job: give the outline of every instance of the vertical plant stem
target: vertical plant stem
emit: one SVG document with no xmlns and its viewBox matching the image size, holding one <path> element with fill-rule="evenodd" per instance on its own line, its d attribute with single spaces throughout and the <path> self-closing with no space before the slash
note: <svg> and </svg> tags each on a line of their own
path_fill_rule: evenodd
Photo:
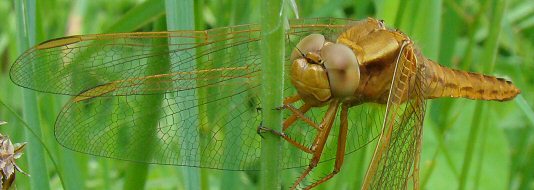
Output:
<svg viewBox="0 0 534 190">
<path fill-rule="evenodd" d="M 39 116 L 36 95 L 33 91 L 24 88 L 23 93 L 23 117 L 30 127 L 39 137 L 32 136 L 28 130 L 26 131 L 28 143 L 27 148 L 28 172 L 32 177 L 30 179 L 30 184 L 32 189 L 41 189 L 45 190 L 49 189 L 49 179 L 43 149 L 38 139 L 42 136 L 41 133 Z M 28 0 L 24 1 L 20 0 L 21 1 L 15 1 L 18 20 L 18 36 L 19 52 L 22 52 L 35 44 L 36 30 L 36 0 Z M 32 73 L 34 72 L 28 71 L 25 73 Z M 33 80 L 33 76 L 29 76 L 32 80 Z"/>
<path fill-rule="evenodd" d="M 88 173 L 87 161 L 88 157 L 77 154 L 73 151 L 61 146 L 58 146 L 54 143 L 57 147 L 57 151 L 58 159 L 62 164 L 57 168 L 58 172 L 63 174 L 61 180 L 64 184 L 64 189 L 83 189 L 86 176 Z M 60 113 L 63 102 L 61 101 L 61 97 L 49 94 L 44 96 L 42 107 L 50 109 L 48 116 L 45 120 L 49 126 L 54 126 L 54 123 L 57 113 Z M 69 14 L 69 20 L 79 18 L 83 18 L 83 14 L 87 8 L 85 0 L 74 2 L 71 9 L 68 10 Z M 81 30 L 81 27 L 72 26 L 68 26 L 66 35 L 73 35 L 80 34 Z M 47 131 L 50 137 L 46 139 L 53 139 L 51 131 Z"/>
<path fill-rule="evenodd" d="M 469 133 L 468 141 L 466 150 L 464 158 L 464 162 L 462 166 L 462 169 L 460 174 L 459 185 L 458 189 L 462 190 L 467 188 L 466 185 L 470 167 L 471 166 L 471 162 L 473 158 L 474 152 L 475 143 L 477 142 L 478 133 L 480 126 L 480 116 L 484 115 L 481 113 L 484 109 L 484 104 L 480 102 L 477 102 L 475 108 L 472 124 Z"/>
<path fill-rule="evenodd" d="M 262 38 L 261 44 L 262 66 L 262 103 L 263 125 L 269 128 L 279 131 L 281 130 L 282 118 L 281 112 L 272 108 L 282 106 L 284 84 L 283 86 L 284 60 L 284 44 L 283 11 L 283 0 L 262 0 L 261 34 Z M 265 190 L 280 189 L 281 176 L 279 175 L 280 171 L 281 149 L 281 139 L 274 135 L 267 133 L 263 135 L 261 150 L 261 170 L 260 181 L 261 189 Z"/>
<path fill-rule="evenodd" d="M 437 159 L 441 157 L 445 157 L 447 164 L 455 176 L 459 176 L 459 173 L 454 165 L 450 152 L 447 148 L 447 141 L 445 140 L 445 136 L 454 123 L 450 113 L 452 113 L 451 109 L 455 101 L 448 99 L 437 101 L 431 101 L 431 105 L 428 112 L 427 119 L 431 121 L 434 120 L 441 125 L 429 125 L 431 131 L 437 140 L 439 149 L 435 153 L 430 161 L 432 163 L 424 168 L 424 176 L 421 177 L 422 181 L 421 188 L 425 188 L 436 168 Z M 444 15 L 442 16 L 440 40 L 439 45 L 440 45 L 438 57 L 439 63 L 443 65 L 447 65 L 451 66 L 455 48 L 455 43 L 450 42 L 456 42 L 460 33 L 461 21 L 456 12 L 452 11 L 449 6 L 445 6 L 442 12 Z M 452 0 L 445 0 L 445 2 L 449 2 Z"/>
<path fill-rule="evenodd" d="M 194 10 L 193 14 L 194 18 L 194 22 L 193 25 L 195 30 L 206 30 L 205 23 L 203 16 L 204 0 L 194 0 Z M 209 170 L 200 169 L 200 189 L 206 190 L 209 189 L 209 174 L 210 174 Z M 208 120 L 208 116 L 207 112 L 214 111 L 214 110 L 208 111 L 207 106 L 203 101 L 204 106 L 199 106 L 198 110 L 200 114 L 198 119 L 200 123 L 201 120 Z M 207 90 L 203 89 L 198 92 L 199 99 L 207 100 L 206 95 L 207 97 Z M 199 129 L 201 135 L 205 136 L 205 134 L 207 129 Z M 200 145 L 204 146 L 208 138 L 203 138 Z M 196 52 L 201 52 L 204 50 L 200 47 L 196 49 Z M 197 39 L 197 42 L 200 42 L 204 40 Z M 197 63 L 204 61 L 199 59 Z M 202 68 L 196 66 L 197 70 Z M 203 158 L 205 156 L 199 155 Z M 197 85 L 199 84 L 197 81 Z"/>
<path fill-rule="evenodd" d="M 475 188 L 479 188 L 480 181 L 482 169 L 483 168 L 482 166 L 484 162 L 484 154 L 486 151 L 486 146 L 488 130 L 488 127 L 483 127 L 481 133 L 481 137 L 480 144 L 478 152 L 479 152 L 479 156 L 476 163 L 476 168 L 474 182 L 474 186 Z M 480 125 L 484 125 L 488 126 L 488 120 L 484 120 L 480 122 Z"/>
<path fill-rule="evenodd" d="M 123 189 L 125 190 L 134 189 L 144 189 L 147 179 L 149 169 L 149 165 L 144 163 L 141 163 L 131 162 L 127 164 L 128 166 L 126 170 L 125 171 L 125 177 Z M 142 148 L 141 145 L 137 145 L 140 143 L 135 143 L 135 145 L 129 145 L 139 147 L 139 152 Z"/>
<path fill-rule="evenodd" d="M 144 95 L 140 96 L 140 103 L 143 108 L 143 112 L 139 112 L 136 118 L 140 123 L 130 129 L 134 130 L 130 134 L 130 139 L 143 139 L 143 141 L 134 141 L 128 145 L 134 151 L 129 155 L 135 160 L 143 160 L 143 157 L 147 157 L 156 156 L 153 152 L 153 147 L 157 145 L 157 131 L 158 123 L 162 113 L 161 108 L 162 101 L 165 97 L 164 90 L 150 95 Z M 131 162 L 126 172 L 126 178 L 124 186 L 124 190 L 135 189 L 142 189 L 145 187 L 149 170 L 149 165 L 144 163 L 137 163 Z M 168 73 L 170 68 L 169 60 L 169 56 L 161 56 L 146 60 L 149 65 L 145 68 L 147 75 Z M 169 51 L 168 50 L 167 46 L 162 46 L 162 44 L 167 44 L 167 38 L 161 38 L 159 39 L 154 39 L 152 52 L 156 53 Z M 165 19 L 163 18 L 156 21 L 154 25 L 155 30 L 166 30 Z M 151 84 L 151 82 L 147 82 L 147 84 Z M 150 88 L 150 86 L 145 87 Z"/>
<path fill-rule="evenodd" d="M 498 41 L 501 29 L 503 17 L 506 5 L 506 0 L 494 0 L 495 5 L 491 20 L 490 30 L 481 60 L 480 64 L 490 64 L 485 66 L 485 73 L 491 73 L 494 67 L 497 51 L 498 45 Z M 485 115 L 482 113 L 485 107 L 487 107 L 482 101 L 477 101 L 475 112 L 473 116 L 474 118 L 469 134 L 469 141 L 466 150 L 464 160 L 464 164 L 462 165 L 462 169 L 459 181 L 459 189 L 467 189 L 466 185 L 469 172 L 474 153 L 475 153 L 474 149 L 478 134 L 479 129 L 482 124 L 481 118 Z"/>
<path fill-rule="evenodd" d="M 419 45 L 421 49 L 428 58 L 436 60 L 439 56 L 439 52 L 440 43 L 439 39 L 441 28 L 442 3 L 441 0 L 428 1 L 422 0 L 424 1 L 419 1 L 420 7 L 427 7 L 417 11 L 418 13 L 412 27 L 413 29 L 413 37 L 420 41 Z"/>
<path fill-rule="evenodd" d="M 402 4 L 398 14 L 405 14 L 397 16 L 399 17 L 405 16 L 397 19 L 399 27 L 401 23 L 400 19 L 404 19 L 416 17 L 419 18 L 409 22 L 402 23 L 404 28 L 410 29 L 413 38 L 420 43 L 417 44 L 428 58 L 436 60 L 439 56 L 440 48 L 440 41 L 442 17 L 442 0 L 430 1 L 422 0 L 411 2 L 418 4 L 414 15 L 405 11 L 406 14 L 402 13 L 402 7 L 406 7 L 407 2 L 405 1 L 406 4 Z M 423 186 L 428 176 L 421 175 L 423 170 L 421 170 L 416 174 L 424 182 L 419 184 Z M 418 156 L 422 160 L 421 163 L 425 162 L 423 157 L 425 149 L 421 151 Z M 429 110 L 433 104 L 426 105 Z M 423 135 L 424 132 L 427 129 L 423 129 Z"/>
<path fill-rule="evenodd" d="M 195 6 L 193 0 L 166 0 L 165 2 L 167 23 L 167 30 L 195 30 Z M 183 167 L 182 170 L 184 178 L 184 183 L 185 189 L 196 190 L 200 189 L 201 185 L 201 176 L 200 169 L 192 167 Z M 171 44 L 193 43 L 195 39 L 170 39 Z M 186 142 L 191 144 L 186 146 L 196 147 L 195 148 L 197 151 L 200 146 L 200 139 L 197 139 L 192 142 Z M 199 130 L 192 130 L 188 131 L 186 135 L 190 136 L 199 137 Z M 189 66 L 184 65 L 184 68 L 191 68 L 191 71 L 195 70 L 196 66 L 194 61 L 184 63 L 191 65 Z M 191 115 L 198 115 L 198 109 L 191 109 Z M 184 93 L 184 98 L 186 94 L 198 94 L 196 93 L 190 93 L 183 91 L 185 92 L 177 92 L 180 93 Z M 200 151 L 195 154 L 201 158 Z M 172 60 L 171 58 L 171 62 L 177 61 L 179 60 Z M 191 91 L 195 91 L 194 87 Z M 170 51 L 174 51 L 171 48 Z M 197 121 L 200 123 L 200 120 Z"/>
<path fill-rule="evenodd" d="M 470 27 L 467 28 L 468 38 L 469 39 L 466 50 L 468 52 L 465 52 L 463 59 L 461 62 L 461 67 L 466 70 L 470 68 L 472 63 L 474 62 L 473 57 L 473 51 L 475 48 L 476 39 L 475 38 L 476 30 L 482 21 L 482 18 L 487 11 L 487 10 L 491 3 L 491 0 L 485 0 L 480 3 L 481 5 L 480 10 L 478 10 L 471 23 L 468 23 Z"/>
</svg>

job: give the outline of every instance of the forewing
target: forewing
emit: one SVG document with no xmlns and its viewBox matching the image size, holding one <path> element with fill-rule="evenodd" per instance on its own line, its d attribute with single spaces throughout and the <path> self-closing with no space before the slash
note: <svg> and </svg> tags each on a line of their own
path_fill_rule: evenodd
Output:
<svg viewBox="0 0 534 190">
<path fill-rule="evenodd" d="M 424 93 L 426 88 L 421 77 L 423 68 L 417 60 L 412 44 L 408 43 L 402 50 L 397 63 L 388 101 L 384 123 L 374 155 L 366 175 L 363 189 L 406 189 L 410 178 L 415 177 L 415 183 L 418 176 L 416 168 L 420 154 L 420 150 L 422 133 L 422 127 L 425 111 Z"/>
<path fill-rule="evenodd" d="M 74 36 L 57 39 L 42 43 L 24 53 L 14 64 L 10 72 L 11 79 L 20 86 L 38 91 L 73 96 L 69 103 L 63 108 L 56 122 L 55 136 L 62 145 L 73 150 L 94 155 L 146 163 L 168 164 L 234 170 L 259 170 L 260 138 L 255 131 L 261 121 L 260 106 L 260 62 L 259 47 L 261 36 L 258 24 L 239 26 L 200 31 L 152 32 Z M 301 38 L 311 33 L 323 33 L 332 41 L 352 20 L 328 19 L 315 19 L 293 20 L 286 36 L 286 55 L 288 59 L 292 49 Z M 309 165 L 309 155 L 303 154 L 286 142 L 282 167 L 289 168 Z M 348 154 L 366 145 L 370 140 L 366 138 L 351 138 L 347 150 Z M 371 128 L 355 128 L 348 133 L 358 137 Z M 323 116 L 324 111 L 319 109 L 310 113 L 318 119 Z M 359 108 L 360 116 L 374 113 L 366 108 Z M 313 133 L 300 133 L 304 139 L 313 138 Z M 286 96 L 295 93 L 291 86 L 285 90 Z M 325 159 L 332 159 L 335 153 L 327 153 Z M 361 120 L 355 120 L 352 125 L 360 125 Z M 287 73 L 286 84 L 290 85 Z"/>
<path fill-rule="evenodd" d="M 248 77 L 258 70 L 257 44 L 260 39 L 259 29 L 257 25 L 245 25 L 202 31 L 143 32 L 135 33 L 101 34 L 65 37 L 44 42 L 26 51 L 13 65 L 10 72 L 11 80 L 20 86 L 38 91 L 76 96 L 84 95 L 84 92 L 98 87 L 107 86 L 112 88 L 102 92 L 97 96 L 118 95 L 147 94 L 161 93 L 163 91 L 177 91 L 197 88 L 197 81 L 209 81 L 201 84 L 206 85 L 215 84 L 233 77 Z M 226 57 L 234 56 L 216 65 L 214 63 L 220 53 L 228 53 L 230 49 L 233 54 Z M 157 67 L 168 64 L 169 59 L 171 63 L 167 69 L 157 72 L 150 72 L 150 67 Z M 237 67 L 245 65 L 242 69 L 228 71 L 224 69 Z M 141 90 L 140 86 L 149 86 Z"/>
</svg>

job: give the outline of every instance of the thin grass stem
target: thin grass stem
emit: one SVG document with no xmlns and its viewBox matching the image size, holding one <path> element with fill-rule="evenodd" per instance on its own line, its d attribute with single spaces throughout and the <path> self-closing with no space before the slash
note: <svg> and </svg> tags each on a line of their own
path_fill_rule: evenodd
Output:
<svg viewBox="0 0 534 190">
<path fill-rule="evenodd" d="M 262 103 L 263 125 L 278 131 L 281 131 L 282 115 L 280 111 L 273 109 L 282 105 L 283 94 L 284 84 L 283 86 L 284 60 L 284 31 L 283 0 L 262 0 L 262 8 L 261 27 L 262 37 L 261 48 L 262 62 Z M 281 178 L 280 174 L 281 148 L 281 139 L 273 134 L 265 134 L 262 140 L 261 161 L 260 189 L 267 190 L 280 189 Z"/>
</svg>

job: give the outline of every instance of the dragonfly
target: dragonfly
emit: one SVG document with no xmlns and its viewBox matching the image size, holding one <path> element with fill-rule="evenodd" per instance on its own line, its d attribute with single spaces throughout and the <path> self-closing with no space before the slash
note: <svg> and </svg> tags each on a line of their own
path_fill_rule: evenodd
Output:
<svg viewBox="0 0 534 190">
<path fill-rule="evenodd" d="M 11 67 L 10 76 L 13 82 L 22 87 L 40 92 L 72 96 L 57 117 L 54 132 L 57 141 L 63 146 L 75 151 L 105 157 L 145 163 L 244 171 L 260 170 L 261 132 L 270 132 L 287 141 L 282 147 L 281 168 L 304 168 L 291 189 L 298 188 L 319 163 L 334 162 L 332 172 L 304 187 L 310 189 L 327 181 L 341 170 L 345 155 L 357 152 L 377 139 L 373 156 L 366 173 L 362 189 L 407 189 L 410 182 L 417 190 L 423 124 L 426 100 L 445 97 L 500 101 L 512 100 L 520 91 L 510 81 L 486 75 L 446 68 L 425 57 L 408 36 L 400 31 L 387 28 L 383 21 L 372 18 L 361 20 L 332 18 L 292 19 L 285 35 L 286 59 L 282 63 L 288 72 L 284 73 L 285 86 L 283 105 L 279 108 L 261 108 L 261 63 L 260 44 L 264 43 L 259 25 L 253 24 L 226 27 L 200 31 L 173 31 L 80 35 L 58 38 L 41 43 L 23 53 Z M 262 125 L 261 109 L 279 109 L 284 115 L 283 130 L 276 131 Z"/>
</svg>

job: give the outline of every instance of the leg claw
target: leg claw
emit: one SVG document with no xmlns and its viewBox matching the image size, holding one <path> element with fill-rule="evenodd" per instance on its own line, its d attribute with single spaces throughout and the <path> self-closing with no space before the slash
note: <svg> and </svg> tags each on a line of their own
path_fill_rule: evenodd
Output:
<svg viewBox="0 0 534 190">
<path fill-rule="evenodd" d="M 285 110 L 287 107 L 288 106 L 284 104 L 284 105 L 277 107 L 273 108 L 273 110 Z"/>
<path fill-rule="evenodd" d="M 285 136 L 285 134 L 274 130 L 270 128 L 266 127 L 265 128 L 261 122 L 257 129 L 257 134 L 260 135 L 261 138 L 264 138 L 262 134 L 262 133 L 269 132 L 278 136 Z"/>
<path fill-rule="evenodd" d="M 264 136 L 261 134 L 267 131 L 269 130 L 267 128 L 263 126 L 263 121 L 261 121 L 259 126 L 257 128 L 257 133 L 263 140 Z"/>
</svg>

